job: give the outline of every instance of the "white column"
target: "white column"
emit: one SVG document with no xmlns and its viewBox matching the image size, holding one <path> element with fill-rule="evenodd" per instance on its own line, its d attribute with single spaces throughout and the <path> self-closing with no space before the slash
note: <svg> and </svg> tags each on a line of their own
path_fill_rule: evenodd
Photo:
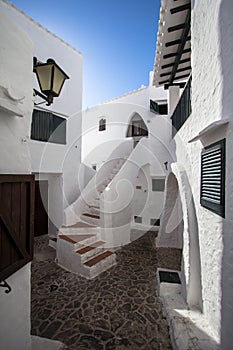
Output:
<svg viewBox="0 0 233 350">
<path fill-rule="evenodd" d="M 169 86 L 169 93 L 168 104 L 168 108 L 169 116 L 171 116 L 179 100 L 180 96 L 180 90 L 179 86 Z"/>
</svg>

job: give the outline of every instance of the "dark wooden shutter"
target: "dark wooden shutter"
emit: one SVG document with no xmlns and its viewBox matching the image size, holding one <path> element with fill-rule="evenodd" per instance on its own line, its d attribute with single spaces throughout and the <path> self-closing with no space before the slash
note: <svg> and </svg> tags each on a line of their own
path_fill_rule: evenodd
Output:
<svg viewBox="0 0 233 350">
<path fill-rule="evenodd" d="M 203 149 L 201 157 L 201 205 L 218 214 L 225 218 L 225 139 L 224 139 Z"/>
<path fill-rule="evenodd" d="M 66 119 L 58 116 L 50 112 L 44 111 L 39 110 L 35 109 L 32 116 L 31 133 L 31 139 L 39 141 L 56 143 L 61 144 L 66 144 Z"/>
<path fill-rule="evenodd" d="M 34 219 L 34 175 L 0 175 L 0 281 L 5 279 L 22 267 L 27 263 L 32 260 L 33 252 L 33 241 Z"/>
</svg>

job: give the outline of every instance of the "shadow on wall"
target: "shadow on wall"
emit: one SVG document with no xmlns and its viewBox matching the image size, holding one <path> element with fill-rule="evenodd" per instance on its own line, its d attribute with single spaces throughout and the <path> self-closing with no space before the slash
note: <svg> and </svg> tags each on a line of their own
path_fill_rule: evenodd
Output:
<svg viewBox="0 0 233 350">
<path fill-rule="evenodd" d="M 161 226 L 157 241 L 157 247 L 171 247 L 181 249 L 183 248 L 183 252 L 181 273 L 183 289 L 183 294 L 187 301 L 190 307 L 195 307 L 202 311 L 202 296 L 201 273 L 200 250 L 198 232 L 198 226 L 194 201 L 187 175 L 184 169 L 175 162 L 172 166 L 173 173 L 168 176 L 165 190 L 166 196 L 164 211 L 161 222 Z"/>
<path fill-rule="evenodd" d="M 159 231 L 157 242 L 157 246 L 161 246 L 173 248 L 182 249 L 183 247 L 183 216 L 180 197 L 179 189 L 177 180 L 174 174 L 170 173 L 167 179 L 165 192 L 166 196 L 165 197 L 165 201 L 163 213 L 161 219 L 161 225 Z"/>
<path fill-rule="evenodd" d="M 222 98 L 222 118 L 227 118 L 231 119 L 226 141 L 226 210 L 226 217 L 223 221 L 223 245 L 222 268 L 221 274 L 222 278 L 221 285 L 222 292 L 221 309 L 221 349 L 228 350 L 232 349 L 233 339 L 232 325 L 233 323 L 233 245 L 232 229 L 233 225 L 233 196 L 232 185 L 233 181 L 232 160 L 233 129 L 232 125 L 233 113 L 233 39 L 233 22 L 232 18 L 233 10 L 233 0 L 222 0 L 221 2 L 218 22 L 219 20 L 220 36 L 219 40 L 220 46 L 220 53 L 223 83 Z"/>
</svg>

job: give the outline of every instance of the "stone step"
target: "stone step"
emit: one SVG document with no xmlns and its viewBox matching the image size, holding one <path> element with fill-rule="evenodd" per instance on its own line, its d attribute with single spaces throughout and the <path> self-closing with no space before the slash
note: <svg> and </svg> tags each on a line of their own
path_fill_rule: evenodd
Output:
<svg viewBox="0 0 233 350">
<path fill-rule="evenodd" d="M 85 262 L 84 265 L 87 265 L 85 266 L 91 267 L 97 264 L 98 263 L 100 263 L 104 259 L 114 254 L 110 251 L 105 251 L 102 253 L 97 255 L 91 259 Z"/>
<path fill-rule="evenodd" d="M 95 225 L 99 227 L 100 217 L 101 216 L 89 213 L 83 213 L 81 216 L 81 220 L 86 222 L 92 225 Z"/>
<path fill-rule="evenodd" d="M 85 216 L 96 219 L 100 219 L 100 216 L 98 215 L 96 215 L 92 213 L 84 213 L 81 215 Z"/>
<path fill-rule="evenodd" d="M 116 264 L 116 255 L 110 251 L 107 251 L 107 250 L 95 256 L 83 264 L 86 269 L 87 269 L 89 278 L 93 278 L 97 276 L 101 273 L 105 271 L 110 268 Z"/>
<path fill-rule="evenodd" d="M 100 207 L 94 206 L 89 206 L 90 211 L 91 213 L 96 215 L 100 217 Z"/>
<path fill-rule="evenodd" d="M 100 205 L 100 198 L 94 198 L 89 204 L 90 206 L 94 206 L 99 207 Z"/>
<path fill-rule="evenodd" d="M 97 235 L 93 234 L 86 235 L 82 234 L 78 235 L 73 234 L 71 235 L 59 235 L 58 238 L 58 244 L 60 240 L 61 240 L 65 241 L 71 244 L 71 248 L 72 250 L 76 250 L 84 246 L 86 246 L 90 245 L 96 241 Z"/>
<path fill-rule="evenodd" d="M 76 252 L 77 250 L 72 249 L 75 245 L 69 241 L 75 241 L 69 237 L 65 239 L 61 238 L 63 239 L 58 239 L 57 259 L 56 260 L 58 265 L 67 270 L 74 273 L 84 277 L 88 279 L 94 278 L 102 272 L 108 269 L 116 264 L 116 257 L 114 253 L 106 251 L 101 250 L 101 253 L 97 252 L 98 247 L 95 247 L 96 251 L 95 250 L 95 255 L 88 258 L 83 263 L 82 259 L 82 255 L 84 256 L 93 250 L 87 249 L 86 254 L 83 245 L 81 245 L 79 251 L 83 249 L 81 252 L 83 254 L 79 254 Z M 88 245 L 91 246 L 91 244 Z"/>
<path fill-rule="evenodd" d="M 95 225 L 91 224 L 81 221 L 80 221 L 75 224 L 70 226 L 62 226 L 59 231 L 59 234 L 75 234 L 75 233 L 79 234 L 84 233 L 88 234 L 97 233 L 98 230 L 99 232 L 99 228 Z"/>
<path fill-rule="evenodd" d="M 105 246 L 104 248 L 105 242 L 100 240 L 101 241 L 97 241 L 87 246 L 84 246 L 80 248 L 80 249 L 76 251 L 77 252 L 75 253 L 80 255 L 81 262 L 85 262 L 86 261 L 92 257 L 96 255 L 101 253 L 105 248 Z"/>
</svg>

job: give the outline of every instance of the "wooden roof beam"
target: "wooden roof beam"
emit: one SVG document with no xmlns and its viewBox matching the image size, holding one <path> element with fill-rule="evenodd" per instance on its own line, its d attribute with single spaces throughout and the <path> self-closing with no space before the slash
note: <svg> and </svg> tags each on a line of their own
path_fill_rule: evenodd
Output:
<svg viewBox="0 0 233 350">
<path fill-rule="evenodd" d="M 183 11 L 187 10 L 191 10 L 191 2 L 186 4 L 185 4 L 174 8 L 170 10 L 171 14 L 173 14 Z"/>
<path fill-rule="evenodd" d="M 161 69 L 164 69 L 169 68 L 174 66 L 175 62 L 171 63 L 161 66 Z M 189 62 L 191 58 L 189 57 L 186 59 L 180 60 L 179 64 L 188 63 Z"/>
<path fill-rule="evenodd" d="M 191 70 L 191 66 L 187 66 L 189 67 L 185 67 L 183 68 L 177 69 L 176 73 L 178 73 L 183 72 L 187 70 Z M 161 77 L 169 76 L 172 72 L 166 72 L 168 73 L 164 73 L 160 74 L 160 78 Z"/>
<path fill-rule="evenodd" d="M 178 39 L 176 40 L 175 40 L 165 43 L 165 47 L 168 47 L 176 45 L 180 45 L 182 43 L 182 39 Z M 187 41 L 191 40 L 191 36 L 187 36 L 186 41 Z"/>
<path fill-rule="evenodd" d="M 172 32 L 186 28 L 185 27 L 185 23 L 181 23 L 183 24 L 179 24 L 168 28 L 168 31 L 169 33 Z"/>
<path fill-rule="evenodd" d="M 171 53 L 170 53 L 163 56 L 163 59 L 168 59 L 169 58 L 176 57 L 178 55 L 178 51 L 175 52 Z M 182 54 L 189 53 L 191 50 L 191 48 L 190 48 L 183 50 Z"/>
<path fill-rule="evenodd" d="M 171 84 L 175 78 L 176 73 L 179 63 L 180 60 L 183 53 L 184 48 L 190 31 L 191 11 L 191 7 L 190 7 L 186 17 L 185 25 L 186 23 L 186 25 L 183 31 L 180 41 L 181 41 L 179 45 L 177 53 L 178 53 L 175 59 L 175 63 L 173 67 L 172 72 L 169 81 L 170 85 Z"/>
</svg>

